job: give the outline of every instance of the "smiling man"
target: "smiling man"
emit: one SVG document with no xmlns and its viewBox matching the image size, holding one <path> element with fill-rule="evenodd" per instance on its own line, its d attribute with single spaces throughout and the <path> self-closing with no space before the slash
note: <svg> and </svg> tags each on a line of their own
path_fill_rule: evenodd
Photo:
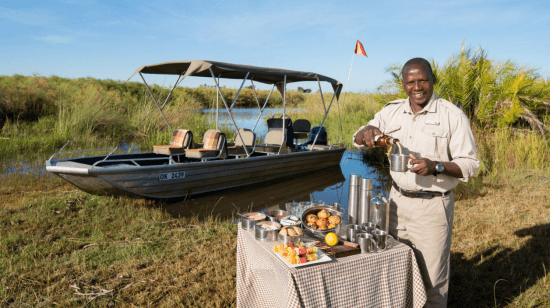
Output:
<svg viewBox="0 0 550 308">
<path fill-rule="evenodd" d="M 479 166 L 473 135 L 466 115 L 455 105 L 437 96 L 432 89 L 436 81 L 430 63 L 422 58 L 415 58 L 408 61 L 402 68 L 402 86 L 409 98 L 392 101 L 385 105 L 366 126 L 361 127 L 353 136 L 354 145 L 359 148 L 376 146 L 374 140 L 376 135 L 386 135 L 399 139 L 404 153 L 416 157 L 409 162 L 415 166 L 407 172 L 391 172 L 393 185 L 390 195 L 390 233 L 413 248 L 422 274 L 428 298 L 426 307 L 446 307 L 450 272 L 450 254 L 454 209 L 454 198 L 452 190 L 461 181 L 466 181 L 475 175 Z"/>
</svg>

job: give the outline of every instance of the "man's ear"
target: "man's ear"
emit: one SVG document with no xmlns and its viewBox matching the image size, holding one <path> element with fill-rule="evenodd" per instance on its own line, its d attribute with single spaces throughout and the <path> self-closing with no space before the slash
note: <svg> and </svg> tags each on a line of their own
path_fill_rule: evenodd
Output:
<svg viewBox="0 0 550 308">
<path fill-rule="evenodd" d="M 437 80 L 434 74 L 432 74 L 433 84 L 436 84 Z"/>
</svg>

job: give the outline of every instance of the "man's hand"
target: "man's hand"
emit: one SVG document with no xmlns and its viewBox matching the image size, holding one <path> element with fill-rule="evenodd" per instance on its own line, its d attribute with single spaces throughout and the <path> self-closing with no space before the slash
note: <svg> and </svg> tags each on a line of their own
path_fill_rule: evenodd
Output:
<svg viewBox="0 0 550 308">
<path fill-rule="evenodd" d="M 436 164 L 435 162 L 429 159 L 425 158 L 418 158 L 411 154 L 408 155 L 411 157 L 410 164 L 412 165 L 416 165 L 415 167 L 410 170 L 410 172 L 418 174 L 424 176 L 431 175 L 433 174 L 435 170 Z"/>
<path fill-rule="evenodd" d="M 377 127 L 369 125 L 370 126 L 368 126 L 364 128 L 356 135 L 355 142 L 360 145 L 364 145 L 368 147 L 373 147 L 375 146 L 375 142 L 374 137 L 379 135 L 383 135 L 382 133 Z"/>
</svg>

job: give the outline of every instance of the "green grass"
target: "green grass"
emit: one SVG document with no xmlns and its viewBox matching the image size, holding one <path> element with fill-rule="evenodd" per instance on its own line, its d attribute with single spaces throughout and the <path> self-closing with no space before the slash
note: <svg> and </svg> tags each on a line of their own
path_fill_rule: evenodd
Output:
<svg viewBox="0 0 550 308">
<path fill-rule="evenodd" d="M 87 304 L 91 307 L 101 307 L 113 305 L 120 307 L 140 306 L 219 307 L 234 306 L 235 290 L 236 227 L 231 220 L 222 220 L 215 218 L 173 218 L 161 209 L 162 204 L 149 201 L 91 196 L 76 190 L 51 175 L 40 176 L 38 181 L 31 175 L 2 176 L 0 217 L 0 304 L 16 307 L 27 306 L 39 307 L 48 306 L 79 307 Z M 103 291 L 108 293 L 104 296 L 95 296 Z M 97 294 L 85 296 L 80 294 Z"/>
</svg>

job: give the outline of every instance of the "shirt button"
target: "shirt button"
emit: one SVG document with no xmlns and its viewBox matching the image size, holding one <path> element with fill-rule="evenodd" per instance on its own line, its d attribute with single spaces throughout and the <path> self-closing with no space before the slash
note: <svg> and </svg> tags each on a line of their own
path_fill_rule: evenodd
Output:
<svg viewBox="0 0 550 308">
<path fill-rule="evenodd" d="M 412 139 L 412 136 L 410 136 L 410 139 Z"/>
<path fill-rule="evenodd" d="M 414 122 L 416 119 L 413 119 Z"/>
<path fill-rule="evenodd" d="M 435 135 L 435 133 L 432 133 L 432 135 Z"/>
</svg>

